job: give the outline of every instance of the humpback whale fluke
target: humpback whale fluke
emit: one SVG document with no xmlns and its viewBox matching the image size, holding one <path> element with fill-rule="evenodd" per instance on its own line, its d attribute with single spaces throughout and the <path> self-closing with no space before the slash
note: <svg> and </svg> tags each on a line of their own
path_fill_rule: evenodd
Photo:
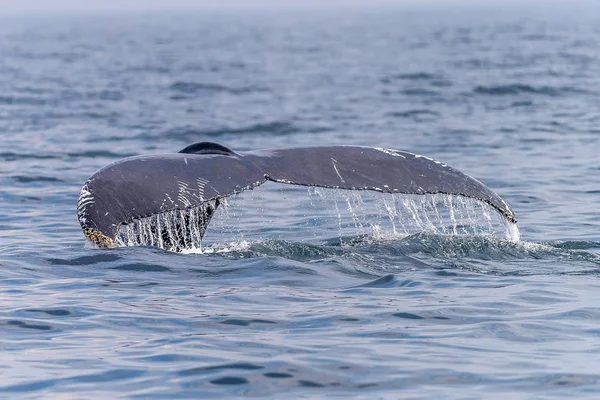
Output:
<svg viewBox="0 0 600 400">
<path fill-rule="evenodd" d="M 108 248 L 121 245 L 117 237 L 121 227 L 144 223 L 141 234 L 147 238 L 146 243 L 175 250 L 179 250 L 189 244 L 201 240 L 210 221 L 222 198 L 259 186 L 268 180 L 286 184 L 353 190 L 368 190 L 386 193 L 458 195 L 483 201 L 495 209 L 509 221 L 516 223 L 516 215 L 502 198 L 477 180 L 441 162 L 405 151 L 371 147 L 343 146 L 288 148 L 236 153 L 224 146 L 209 141 L 190 145 L 178 153 L 135 156 L 111 163 L 91 176 L 82 188 L 78 202 L 78 217 L 85 236 L 99 247 Z M 170 224 L 168 231 L 177 231 L 176 235 L 167 234 L 166 224 Z M 167 213 L 176 218 L 160 219 Z"/>
</svg>

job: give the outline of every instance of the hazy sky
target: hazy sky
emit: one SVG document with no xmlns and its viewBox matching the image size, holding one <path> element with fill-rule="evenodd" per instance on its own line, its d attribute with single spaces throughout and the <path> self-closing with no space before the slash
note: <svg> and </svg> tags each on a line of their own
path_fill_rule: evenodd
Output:
<svg viewBox="0 0 600 400">
<path fill-rule="evenodd" d="M 361 6 L 425 4 L 433 6 L 459 4 L 487 4 L 491 3 L 502 4 L 519 4 L 524 2 L 533 4 L 546 5 L 550 3 L 575 3 L 589 2 L 589 0 L 441 0 L 0 0 L 0 14 L 12 13 L 47 12 L 114 11 L 133 10 L 137 11 L 172 10 L 235 9 L 294 8 L 312 8 Z"/>
</svg>

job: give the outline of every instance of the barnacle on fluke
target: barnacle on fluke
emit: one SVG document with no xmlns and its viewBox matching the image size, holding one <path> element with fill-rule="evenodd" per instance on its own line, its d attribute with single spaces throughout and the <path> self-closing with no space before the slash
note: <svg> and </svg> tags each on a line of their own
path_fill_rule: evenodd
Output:
<svg viewBox="0 0 600 400">
<path fill-rule="evenodd" d="M 377 191 L 385 193 L 458 195 L 483 201 L 495 209 L 512 223 L 516 223 L 516 216 L 507 203 L 494 192 L 475 179 L 445 164 L 427 157 L 400 150 L 353 146 L 310 147 L 261 150 L 250 152 L 236 153 L 219 144 L 204 142 L 190 145 L 178 153 L 135 156 L 112 163 L 92 175 L 82 188 L 78 203 L 78 217 L 86 237 L 100 248 L 134 245 L 149 245 L 176 251 L 198 244 L 203 237 L 212 216 L 219 205 L 219 199 L 256 187 L 267 181 L 298 185 L 340 189 Z"/>
<path fill-rule="evenodd" d="M 93 243 L 100 248 L 110 248 L 115 247 L 112 239 L 106 236 L 99 231 L 89 227 L 85 227 L 83 230 L 84 235 Z"/>
</svg>

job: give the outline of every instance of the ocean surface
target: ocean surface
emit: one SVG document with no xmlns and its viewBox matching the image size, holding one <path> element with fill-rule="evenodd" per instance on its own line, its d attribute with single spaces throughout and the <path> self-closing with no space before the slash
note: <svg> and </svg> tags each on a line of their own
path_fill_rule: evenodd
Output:
<svg viewBox="0 0 600 400">
<path fill-rule="evenodd" d="M 0 16 L 0 398 L 234 398 L 243 396 L 281 398 L 427 398 L 431 399 L 524 398 L 598 398 L 600 391 L 600 7 L 558 7 L 385 8 L 368 10 L 19 16 Z M 201 250 L 181 254 L 145 246 L 100 250 L 87 246 L 75 213 L 79 191 L 86 179 L 105 164 L 133 155 L 176 151 L 199 141 L 215 141 L 238 151 L 277 147 L 350 144 L 403 149 L 438 159 L 484 182 L 509 202 L 519 217 L 520 240 L 507 240 L 507 235 L 436 233 L 416 224 L 408 235 L 388 225 L 383 195 L 342 193 L 271 184 L 232 198 L 216 213 Z M 466 203 L 471 216 L 484 212 Z"/>
</svg>

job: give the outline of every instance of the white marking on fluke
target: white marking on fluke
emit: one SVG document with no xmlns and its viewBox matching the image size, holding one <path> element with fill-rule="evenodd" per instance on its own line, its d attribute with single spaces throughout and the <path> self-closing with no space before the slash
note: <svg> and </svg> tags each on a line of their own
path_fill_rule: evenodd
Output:
<svg viewBox="0 0 600 400">
<path fill-rule="evenodd" d="M 429 157 L 421 155 L 415 154 L 414 153 L 415 158 L 423 158 L 433 162 L 443 167 L 447 167 L 447 164 L 441 162 L 433 159 Z"/>
<path fill-rule="evenodd" d="M 396 150 L 385 148 L 379 148 L 377 147 L 373 149 L 375 149 L 384 153 L 390 155 L 398 157 L 407 158 L 402 154 L 400 154 L 400 152 Z"/>
<path fill-rule="evenodd" d="M 88 205 L 95 203 L 94 198 L 91 192 L 88 189 L 86 184 L 81 190 L 77 206 L 78 210 L 82 213 Z"/>
<path fill-rule="evenodd" d="M 197 184 L 199 196 L 200 196 L 201 200 L 203 200 L 205 186 L 208 182 L 209 181 L 198 176 L 197 180 Z"/>
<path fill-rule="evenodd" d="M 338 161 L 333 158 L 330 159 L 333 161 L 333 166 L 335 171 L 339 178 L 340 178 L 341 182 L 345 183 L 345 181 L 340 174 L 336 164 L 337 162 Z"/>
</svg>

